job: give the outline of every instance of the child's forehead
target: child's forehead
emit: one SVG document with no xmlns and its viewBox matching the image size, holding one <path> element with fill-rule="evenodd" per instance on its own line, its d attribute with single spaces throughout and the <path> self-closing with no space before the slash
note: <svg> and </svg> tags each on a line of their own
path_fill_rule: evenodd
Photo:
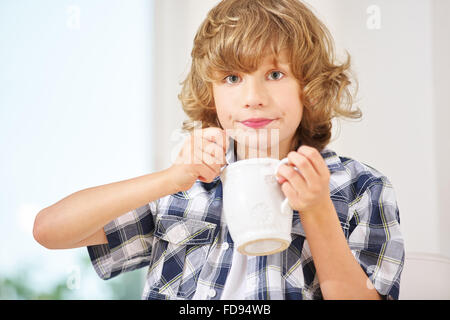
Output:
<svg viewBox="0 0 450 320">
<path fill-rule="evenodd" d="M 289 65 L 290 63 L 288 53 L 289 52 L 285 49 L 278 53 L 270 53 L 263 56 L 262 57 L 260 61 L 260 66 L 272 66 L 285 65 Z"/>
</svg>

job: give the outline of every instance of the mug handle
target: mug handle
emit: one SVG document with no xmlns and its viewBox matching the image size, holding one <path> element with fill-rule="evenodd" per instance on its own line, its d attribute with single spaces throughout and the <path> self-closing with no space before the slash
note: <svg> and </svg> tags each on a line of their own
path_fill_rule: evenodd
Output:
<svg viewBox="0 0 450 320">
<path fill-rule="evenodd" d="M 282 203 L 281 206 L 281 211 L 283 215 L 288 215 L 292 214 L 294 210 L 291 207 L 289 203 L 288 198 L 285 198 Z M 275 175 L 276 175 L 280 166 L 284 164 L 288 163 L 288 158 L 281 159 L 275 170 Z M 298 171 L 298 169 L 296 168 L 294 169 Z"/>
</svg>

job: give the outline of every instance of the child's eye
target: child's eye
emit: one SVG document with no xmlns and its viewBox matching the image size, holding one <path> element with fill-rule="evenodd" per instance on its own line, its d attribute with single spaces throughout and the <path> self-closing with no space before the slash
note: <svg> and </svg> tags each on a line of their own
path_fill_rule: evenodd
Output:
<svg viewBox="0 0 450 320">
<path fill-rule="evenodd" d="M 223 79 L 223 80 L 229 84 L 235 84 L 239 82 L 240 78 L 239 76 L 235 75 L 229 75 Z M 271 80 L 278 80 L 284 77 L 284 74 L 280 71 L 272 71 L 271 73 L 270 71 L 269 78 Z"/>
<path fill-rule="evenodd" d="M 284 75 L 282 72 L 278 71 L 274 71 L 270 73 L 269 78 L 273 77 L 271 78 L 274 80 L 278 80 L 285 76 Z"/>
<path fill-rule="evenodd" d="M 231 84 L 234 84 L 238 82 L 239 80 L 239 76 L 235 75 L 231 75 L 227 76 L 224 80 L 228 83 Z"/>
</svg>

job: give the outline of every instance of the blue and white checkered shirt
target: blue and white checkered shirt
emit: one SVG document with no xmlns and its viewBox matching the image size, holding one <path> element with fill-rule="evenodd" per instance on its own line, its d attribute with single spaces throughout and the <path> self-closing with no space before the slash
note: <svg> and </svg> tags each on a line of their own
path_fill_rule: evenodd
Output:
<svg viewBox="0 0 450 320">
<path fill-rule="evenodd" d="M 106 280 L 128 271 L 143 267 L 149 267 L 142 299 L 220 299 L 231 266 L 233 255 L 233 243 L 226 225 L 222 219 L 222 184 L 218 176 L 212 183 L 197 182 L 187 191 L 169 195 L 129 212 L 110 222 L 104 228 L 109 244 L 88 246 L 89 256 L 98 275 Z M 330 170 L 330 194 L 350 249 L 356 259 L 380 295 L 387 299 L 398 299 L 401 273 L 404 262 L 404 244 L 399 225 L 400 221 L 394 190 L 388 179 L 375 169 L 352 159 L 340 157 L 327 148 L 321 152 Z M 292 241 L 289 248 L 282 252 L 267 256 L 249 256 L 247 262 L 245 290 L 245 299 L 323 299 L 309 246 L 297 211 L 294 211 L 292 225 Z"/>
</svg>

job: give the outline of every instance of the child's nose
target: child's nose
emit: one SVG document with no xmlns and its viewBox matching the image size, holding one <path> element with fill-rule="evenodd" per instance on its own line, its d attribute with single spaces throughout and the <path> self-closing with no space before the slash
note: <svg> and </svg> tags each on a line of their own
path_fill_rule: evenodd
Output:
<svg viewBox="0 0 450 320">
<path fill-rule="evenodd" d="M 250 104 L 252 103 L 248 104 L 246 104 L 245 107 L 248 108 L 259 108 L 263 107 L 263 104 L 261 103 Z"/>
<path fill-rule="evenodd" d="M 257 81 L 253 80 L 254 81 L 247 81 L 247 85 L 245 89 L 245 108 L 259 108 L 263 107 L 267 105 L 267 94 L 265 89 L 264 86 Z"/>
</svg>

